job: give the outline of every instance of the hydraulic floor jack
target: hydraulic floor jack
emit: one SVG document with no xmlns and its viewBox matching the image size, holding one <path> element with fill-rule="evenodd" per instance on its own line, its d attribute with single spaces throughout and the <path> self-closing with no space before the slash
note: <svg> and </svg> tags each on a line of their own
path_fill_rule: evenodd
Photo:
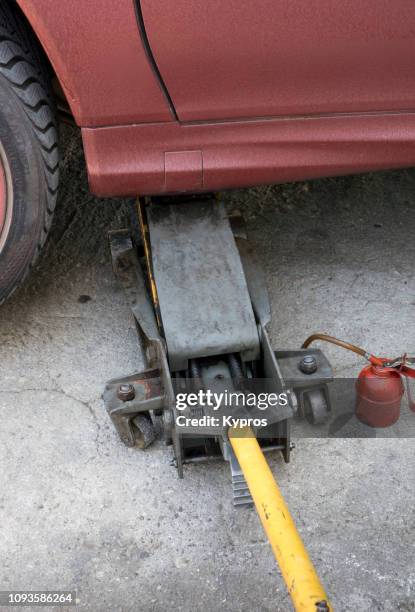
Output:
<svg viewBox="0 0 415 612">
<path fill-rule="evenodd" d="M 114 271 L 124 289 L 136 322 L 145 364 L 143 371 L 107 383 L 104 397 L 106 409 L 125 445 L 145 448 L 153 442 L 156 430 L 162 430 L 166 443 L 172 446 L 179 477 L 183 477 L 185 464 L 221 456 L 229 462 L 234 506 L 254 503 L 272 546 L 296 609 L 327 611 L 330 605 L 263 454 L 270 450 L 280 450 L 288 463 L 293 446 L 290 440 L 290 420 L 301 415 L 314 424 L 323 423 L 329 415 L 330 407 L 327 385 L 332 379 L 331 366 L 319 349 L 273 350 L 267 330 L 272 315 L 265 280 L 246 235 L 241 217 L 228 217 L 223 203 L 211 195 L 193 197 L 149 199 L 137 203 L 137 221 L 131 230 L 111 232 L 110 242 Z M 263 414 L 257 403 L 225 407 L 201 401 L 202 397 L 224 398 L 258 398 L 261 393 L 279 400 Z M 177 397 L 188 399 L 179 405 Z"/>
</svg>

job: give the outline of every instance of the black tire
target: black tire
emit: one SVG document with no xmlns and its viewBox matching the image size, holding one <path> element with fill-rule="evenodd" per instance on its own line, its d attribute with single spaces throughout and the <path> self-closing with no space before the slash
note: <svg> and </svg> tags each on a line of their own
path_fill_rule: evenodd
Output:
<svg viewBox="0 0 415 612">
<path fill-rule="evenodd" d="M 0 305 L 20 285 L 35 262 L 48 234 L 56 202 L 59 174 L 58 136 L 53 97 L 48 68 L 26 24 L 7 0 L 1 0 L 0 13 L 0 162 L 3 166 L 3 173 L 6 177 L 7 197 L 3 202 L 9 219 L 2 224 L 4 230 L 0 234 Z"/>
</svg>

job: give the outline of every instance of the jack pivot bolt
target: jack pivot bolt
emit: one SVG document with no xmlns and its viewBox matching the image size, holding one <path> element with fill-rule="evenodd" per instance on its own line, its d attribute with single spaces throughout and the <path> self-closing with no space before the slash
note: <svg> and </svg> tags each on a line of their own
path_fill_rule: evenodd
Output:
<svg viewBox="0 0 415 612">
<path fill-rule="evenodd" d="M 127 401 L 133 400 L 135 397 L 135 391 L 133 385 L 132 385 L 128 383 L 124 383 L 119 386 L 118 391 L 118 398 L 122 401 L 126 402 Z"/>
<path fill-rule="evenodd" d="M 317 362 L 316 358 L 312 355 L 307 355 L 300 361 L 299 365 L 299 369 L 305 374 L 312 374 L 316 372 L 318 368 Z"/>
</svg>

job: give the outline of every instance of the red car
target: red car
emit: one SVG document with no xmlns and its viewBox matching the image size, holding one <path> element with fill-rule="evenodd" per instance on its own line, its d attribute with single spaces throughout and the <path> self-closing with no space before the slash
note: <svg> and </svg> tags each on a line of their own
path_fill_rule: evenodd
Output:
<svg viewBox="0 0 415 612">
<path fill-rule="evenodd" d="M 0 13 L 0 303 L 22 281 L 45 241 L 54 209 L 59 181 L 59 151 L 57 125 L 60 117 L 72 118 L 81 129 L 92 192 L 104 196 L 207 191 L 379 169 L 409 166 L 415 163 L 415 77 L 413 63 L 415 51 L 415 3 L 402 0 L 248 0 L 244 2 L 208 0 L 1 0 Z"/>
</svg>

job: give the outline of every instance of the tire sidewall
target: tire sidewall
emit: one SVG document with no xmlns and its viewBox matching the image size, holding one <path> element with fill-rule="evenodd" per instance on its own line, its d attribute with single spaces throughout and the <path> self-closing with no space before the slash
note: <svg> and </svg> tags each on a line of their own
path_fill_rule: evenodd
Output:
<svg viewBox="0 0 415 612">
<path fill-rule="evenodd" d="M 7 79 L 0 72 L 0 141 L 5 152 L 11 176 L 12 188 L 12 214 L 10 228 L 3 248 L 0 254 L 0 299 L 10 293 L 12 287 L 22 279 L 37 249 L 42 229 L 44 210 L 46 203 L 42 201 L 46 190 L 40 146 L 24 108 L 23 102 L 16 95 Z"/>
</svg>

